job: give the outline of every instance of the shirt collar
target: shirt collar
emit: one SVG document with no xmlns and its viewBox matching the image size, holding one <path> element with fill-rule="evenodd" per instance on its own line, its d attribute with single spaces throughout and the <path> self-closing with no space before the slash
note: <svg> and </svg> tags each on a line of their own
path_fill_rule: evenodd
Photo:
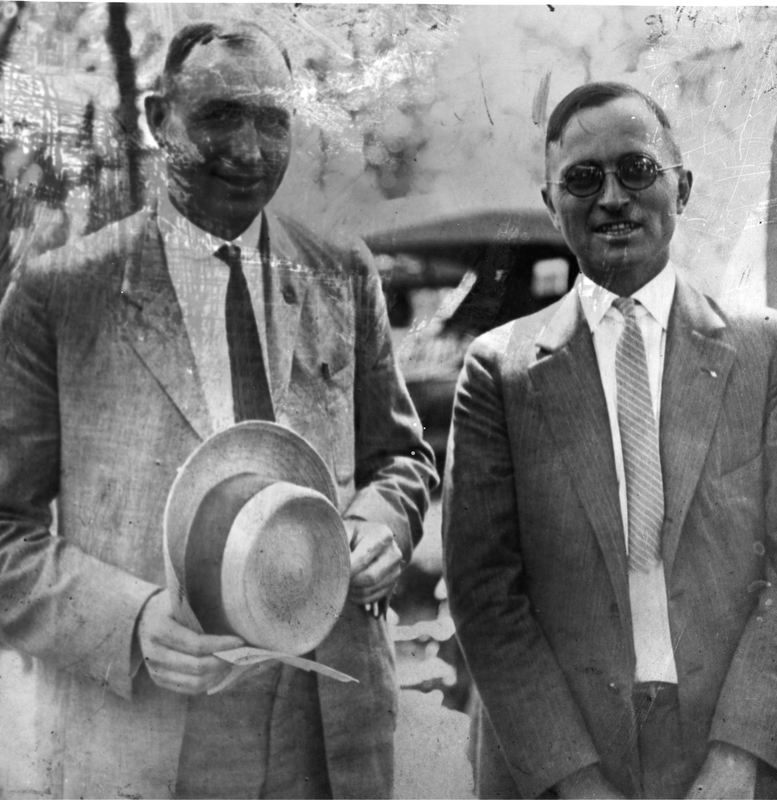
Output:
<svg viewBox="0 0 777 800">
<path fill-rule="evenodd" d="M 171 202 L 167 191 L 162 191 L 160 195 L 158 207 L 158 222 L 166 242 L 172 242 L 179 246 L 184 246 L 192 252 L 212 255 L 224 244 L 233 244 L 239 246 L 244 253 L 247 249 L 256 250 L 260 234 L 262 214 L 258 214 L 249 227 L 231 242 L 203 230 L 182 214 Z"/>
<path fill-rule="evenodd" d="M 676 282 L 676 270 L 670 261 L 661 272 L 631 296 L 637 300 L 661 326 L 663 330 L 667 329 Z M 617 296 L 582 274 L 576 286 L 586 320 L 591 330 L 595 330 L 610 309 Z"/>
</svg>

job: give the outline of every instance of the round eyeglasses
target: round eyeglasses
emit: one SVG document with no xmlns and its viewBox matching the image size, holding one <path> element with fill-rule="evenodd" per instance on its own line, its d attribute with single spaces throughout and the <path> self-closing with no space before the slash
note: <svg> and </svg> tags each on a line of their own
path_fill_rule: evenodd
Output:
<svg viewBox="0 0 777 800">
<path fill-rule="evenodd" d="M 654 184 L 659 173 L 682 166 L 681 163 L 661 168 L 656 161 L 648 156 L 640 154 L 632 154 L 626 156 L 619 162 L 614 170 L 605 170 L 596 164 L 577 164 L 568 168 L 562 181 L 547 181 L 552 185 L 564 186 L 571 195 L 578 197 L 589 197 L 599 192 L 603 185 L 606 174 L 614 174 L 623 187 L 630 190 L 640 191 L 648 188 Z"/>
</svg>

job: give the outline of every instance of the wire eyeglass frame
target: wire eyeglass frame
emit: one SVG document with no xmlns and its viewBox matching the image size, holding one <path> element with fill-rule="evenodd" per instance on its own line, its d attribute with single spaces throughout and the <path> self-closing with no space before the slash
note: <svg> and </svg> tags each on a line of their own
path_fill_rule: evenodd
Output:
<svg viewBox="0 0 777 800">
<path fill-rule="evenodd" d="M 564 178 L 560 181 L 546 181 L 550 185 L 563 186 L 573 197 L 584 198 L 593 196 L 601 190 L 607 174 L 614 174 L 621 185 L 629 191 L 642 191 L 653 185 L 657 179 L 659 174 L 683 166 L 682 163 L 661 167 L 656 160 L 645 154 L 632 153 L 627 155 L 620 160 L 615 169 L 605 170 L 597 164 L 574 164 L 567 169 Z M 641 185 L 630 185 L 624 179 L 623 170 L 637 161 L 647 162 L 650 166 L 650 170 L 647 174 L 648 182 Z M 596 176 L 597 180 L 592 185 L 591 190 L 573 190 L 568 180 L 569 173 L 577 168 L 584 168 L 592 170 L 591 178 Z"/>
</svg>

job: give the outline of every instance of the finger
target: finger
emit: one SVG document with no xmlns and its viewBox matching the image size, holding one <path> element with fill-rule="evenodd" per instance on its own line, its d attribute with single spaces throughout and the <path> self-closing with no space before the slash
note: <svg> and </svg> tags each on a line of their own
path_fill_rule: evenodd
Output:
<svg viewBox="0 0 777 800">
<path fill-rule="evenodd" d="M 349 596 L 353 597 L 364 598 L 376 592 L 385 592 L 385 590 L 393 589 L 399 579 L 401 572 L 397 569 L 385 574 L 376 580 L 363 583 L 354 583 L 349 588 Z"/>
<path fill-rule="evenodd" d="M 171 690 L 189 694 L 193 694 L 206 691 L 219 683 L 227 675 L 231 668 L 229 664 L 213 656 L 208 656 L 204 658 L 196 658 L 171 651 L 163 651 L 150 657 L 146 662 L 147 669 L 155 683 Z"/>
<path fill-rule="evenodd" d="M 402 565 L 402 561 L 401 554 L 397 547 L 382 553 L 374 560 L 360 571 L 351 573 L 351 584 L 358 586 L 367 586 L 378 583 L 386 576 L 390 574 L 398 576 L 401 571 Z"/>
<path fill-rule="evenodd" d="M 357 605 L 366 605 L 377 600 L 380 600 L 386 597 L 390 597 L 393 592 L 394 584 L 384 585 L 386 586 L 373 587 L 348 593 L 348 600 Z"/>
<path fill-rule="evenodd" d="M 234 636 L 211 636 L 196 632 L 179 623 L 173 616 L 169 595 L 165 590 L 151 597 L 142 611 L 138 624 L 138 636 L 142 651 L 147 655 L 149 649 L 157 645 L 193 655 L 208 655 L 220 649 L 228 649 L 243 646 L 242 640 Z"/>
<path fill-rule="evenodd" d="M 365 585 L 354 584 L 349 589 L 348 598 L 354 602 L 365 603 L 386 596 L 392 592 L 401 573 L 401 569 L 396 569 L 386 574 L 380 579 Z"/>
<path fill-rule="evenodd" d="M 170 673 L 185 676 L 204 677 L 214 671 L 221 669 L 224 662 L 214 656 L 208 656 L 200 657 L 187 654 L 161 646 L 157 646 L 149 650 L 144 659 L 148 669 L 163 673 Z"/>
<path fill-rule="evenodd" d="M 226 675 L 222 676 L 210 676 L 203 678 L 162 671 L 150 672 L 153 682 L 162 688 L 182 694 L 192 695 L 204 693 L 220 683 Z"/>
<path fill-rule="evenodd" d="M 375 585 L 364 587 L 355 587 L 349 591 L 348 599 L 358 604 L 365 604 L 390 596 L 394 591 L 396 584 L 396 579 L 385 578 L 387 579 Z"/>
<path fill-rule="evenodd" d="M 156 684 L 162 688 L 182 694 L 193 695 L 205 693 L 221 683 L 230 672 L 227 668 L 223 673 L 197 677 L 189 675 L 182 675 L 177 673 L 161 671 L 152 674 L 152 678 Z"/>
<path fill-rule="evenodd" d="M 357 543 L 354 549 L 351 553 L 351 575 L 357 574 L 366 568 L 385 551 L 393 545 L 393 539 L 389 539 L 370 537 L 366 537 Z"/>
<path fill-rule="evenodd" d="M 199 635 L 198 638 L 196 655 L 211 655 L 218 652 L 230 650 L 246 646 L 246 642 L 238 636 L 228 635 Z"/>
<path fill-rule="evenodd" d="M 219 651 L 232 649 L 244 646 L 244 641 L 238 637 L 200 634 L 180 624 L 173 619 L 169 619 L 167 624 L 159 629 L 154 637 L 154 641 L 159 645 L 178 652 L 194 656 L 207 656 Z"/>
<path fill-rule="evenodd" d="M 393 590 L 393 586 L 367 591 L 357 594 L 348 594 L 348 602 L 358 606 L 367 607 L 375 603 L 391 596 Z"/>
</svg>

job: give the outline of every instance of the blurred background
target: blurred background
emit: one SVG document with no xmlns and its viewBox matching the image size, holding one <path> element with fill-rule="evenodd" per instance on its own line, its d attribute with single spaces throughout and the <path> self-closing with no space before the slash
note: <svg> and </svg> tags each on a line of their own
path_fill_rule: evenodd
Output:
<svg viewBox="0 0 777 800">
<path fill-rule="evenodd" d="M 573 284 L 578 267 L 546 216 L 540 199 L 545 123 L 554 105 L 572 88 L 590 80 L 621 80 L 645 90 L 666 108 L 696 183 L 673 244 L 678 266 L 700 289 L 732 307 L 777 306 L 777 270 L 767 268 L 777 257 L 775 133 L 777 10 L 765 7 L 379 5 L 0 2 L 0 295 L 18 262 L 140 209 L 159 161 L 142 116 L 143 97 L 154 89 L 171 36 L 186 23 L 234 15 L 255 17 L 288 46 L 296 81 L 295 149 L 289 172 L 273 205 L 326 236 L 365 238 L 382 273 L 400 366 L 442 464 L 456 377 L 468 342 L 484 330 L 553 302 Z M 471 769 L 467 759 L 471 689 L 453 637 L 441 575 L 439 498 L 434 499 L 423 539 L 392 603 L 401 697 L 398 728 L 397 797 L 471 797 Z M 0 653 L 0 797 L 33 797 L 31 732 L 32 699 L 26 692 L 24 659 L 7 651 Z"/>
</svg>

